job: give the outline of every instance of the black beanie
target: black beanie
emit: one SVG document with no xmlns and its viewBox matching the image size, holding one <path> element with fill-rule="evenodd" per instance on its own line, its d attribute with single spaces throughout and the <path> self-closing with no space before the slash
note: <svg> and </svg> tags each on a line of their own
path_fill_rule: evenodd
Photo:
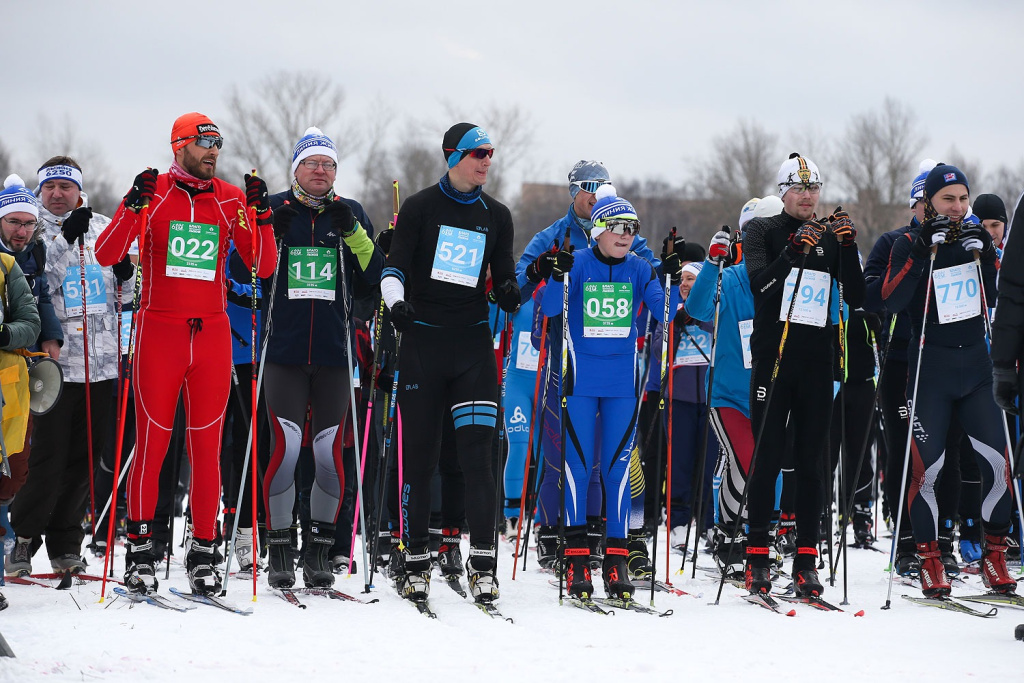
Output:
<svg viewBox="0 0 1024 683">
<path fill-rule="evenodd" d="M 1007 213 L 1003 202 L 1000 197 L 994 194 L 981 194 L 976 198 L 972 204 L 972 213 L 980 220 L 987 220 L 992 219 L 1001 221 L 1007 224 Z"/>
<path fill-rule="evenodd" d="M 465 122 L 460 122 L 448 129 L 443 138 L 442 144 L 442 148 L 445 160 L 448 161 L 449 157 L 459 148 L 459 144 L 467 132 L 478 127 L 474 124 Z"/>
</svg>

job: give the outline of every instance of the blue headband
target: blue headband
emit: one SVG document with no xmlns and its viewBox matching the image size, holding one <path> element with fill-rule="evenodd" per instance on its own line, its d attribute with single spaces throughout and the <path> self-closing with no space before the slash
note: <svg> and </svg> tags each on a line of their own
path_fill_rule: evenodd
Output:
<svg viewBox="0 0 1024 683">
<path fill-rule="evenodd" d="M 464 134 L 447 160 L 447 165 L 449 169 L 454 167 L 462 160 L 463 150 L 471 150 L 486 144 L 493 144 L 488 135 L 483 129 L 478 126 L 471 129 Z"/>
</svg>

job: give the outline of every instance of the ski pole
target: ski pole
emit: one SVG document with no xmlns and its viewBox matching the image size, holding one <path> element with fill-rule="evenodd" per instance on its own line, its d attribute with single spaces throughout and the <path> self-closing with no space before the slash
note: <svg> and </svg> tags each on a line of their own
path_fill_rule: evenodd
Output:
<svg viewBox="0 0 1024 683">
<path fill-rule="evenodd" d="M 882 609 L 891 609 L 891 594 L 895 571 L 895 554 L 904 507 L 911 447 L 914 436 L 914 426 L 916 405 L 925 340 L 933 273 L 938 244 L 934 244 L 930 250 L 929 266 L 926 283 L 926 295 L 918 348 L 918 356 L 908 420 L 908 431 L 903 464 L 900 493 L 895 530 L 892 540 L 890 554 L 889 575 L 886 601 Z"/>
<path fill-rule="evenodd" d="M 251 236 L 251 279 L 252 295 L 250 299 L 251 316 L 250 361 L 254 367 L 256 362 L 257 330 L 257 301 L 255 296 L 259 283 L 257 272 L 257 251 L 258 232 L 258 227 L 255 205 L 247 206 Z M 257 512 L 258 462 L 254 462 L 251 471 L 251 540 L 253 556 L 252 578 L 253 602 L 257 602 L 257 561 L 259 557 Z M 250 376 L 251 387 L 250 422 L 251 441 L 249 446 L 252 458 L 258 461 L 258 397 L 256 376 L 251 371 Z M 241 514 L 237 510 L 234 519 L 236 527 Z M 253 167 L 251 175 L 255 177 L 257 173 Z M 233 544 L 235 540 L 233 532 Z"/>
<path fill-rule="evenodd" d="M 666 273 L 664 292 L 665 299 L 662 323 L 662 337 L 659 393 L 658 424 L 664 423 L 665 409 L 665 397 L 666 393 L 669 359 L 668 355 L 671 313 L 670 309 L 671 293 L 671 276 Z M 654 596 L 656 585 L 657 547 L 658 549 L 657 537 L 661 519 L 657 519 L 653 525 L 652 552 L 651 564 L 652 568 L 650 595 L 650 605 L 654 607 Z M 662 457 L 665 443 L 662 439 L 662 434 L 659 429 L 659 435 L 656 459 L 655 476 L 659 478 L 655 483 L 660 481 L 662 465 Z M 660 486 L 655 488 L 655 504 L 656 516 L 660 517 L 660 505 L 658 499 L 658 493 Z M 666 503 L 670 498 L 670 490 L 666 490 Z M 666 524 L 671 524 L 669 519 Z"/>
<path fill-rule="evenodd" d="M 94 473 L 94 459 L 92 413 L 90 383 L 89 336 L 87 302 L 88 295 L 85 265 L 84 234 L 79 236 L 78 241 L 80 272 L 80 293 L 82 306 L 84 363 L 87 445 L 89 476 L 90 514 L 92 520 L 91 535 L 95 537 L 96 525 L 96 507 Z"/>
<path fill-rule="evenodd" d="M 559 389 L 560 398 L 560 465 L 559 482 L 560 496 L 558 548 L 559 584 L 559 605 L 563 603 L 566 573 L 565 556 L 566 494 L 566 446 L 568 413 L 567 405 L 568 346 L 569 336 L 568 305 L 570 273 L 563 273 L 563 292 L 561 350 L 561 365 Z M 568 250 L 571 242 L 571 224 L 565 230 L 562 250 Z"/>
<path fill-rule="evenodd" d="M 135 273 L 133 304 L 133 312 L 129 336 L 128 355 L 121 391 L 117 431 L 115 439 L 115 455 L 114 472 L 120 471 L 121 451 L 123 444 L 127 408 L 128 386 L 132 374 L 142 282 L 142 257 L 145 236 L 149 226 L 149 203 L 147 202 L 140 211 L 139 258 Z M 112 511 L 107 531 L 107 541 L 104 557 L 103 579 L 101 585 L 100 603 L 104 602 L 108 568 L 113 571 L 111 551 L 113 543 L 113 520 L 119 482 L 119 478 L 114 482 L 111 497 L 108 503 Z"/>
<path fill-rule="evenodd" d="M 805 267 L 807 254 L 810 250 L 810 245 L 806 244 L 801 254 L 799 266 L 789 306 L 781 335 L 778 354 L 775 359 L 760 423 L 757 432 L 738 513 L 734 522 L 730 537 L 730 545 L 726 560 L 725 567 L 730 567 L 735 550 L 736 540 L 743 511 L 746 507 L 752 477 L 757 456 L 762 440 L 764 428 L 776 384 L 776 379 L 780 369 L 791 320 Z M 719 605 L 725 579 L 724 571 L 720 579 L 714 604 Z"/>
<path fill-rule="evenodd" d="M 671 515 L 673 454 L 674 380 L 674 361 L 677 350 L 677 345 L 675 341 L 674 322 L 670 320 L 668 324 L 668 336 L 672 347 L 668 358 L 669 368 L 667 372 L 667 415 L 666 424 L 667 444 L 665 449 L 666 459 L 666 466 L 664 475 L 666 520 L 666 566 L 665 583 L 671 584 L 670 566 L 671 558 L 671 539 L 672 519 Z M 685 559 L 687 550 L 684 546 L 683 553 Z M 659 480 L 661 477 L 661 471 L 659 466 L 658 471 Z M 656 572 L 653 573 L 652 584 L 656 577 Z M 663 411 L 662 416 L 666 416 Z"/>
<path fill-rule="evenodd" d="M 384 444 L 382 450 L 385 466 L 385 471 L 379 487 L 380 495 L 377 502 L 377 517 L 374 528 L 375 536 L 374 550 L 368 583 L 371 584 L 376 567 L 376 563 L 379 552 L 379 531 L 384 504 L 384 497 L 388 475 L 387 468 L 394 434 L 396 430 L 396 419 L 397 397 L 399 377 L 399 364 L 402 332 L 395 330 L 395 349 L 394 372 L 390 400 L 388 405 Z"/>
<path fill-rule="evenodd" d="M 505 338 L 502 354 L 502 362 L 501 379 L 497 410 L 498 421 L 497 426 L 498 430 L 497 449 L 495 468 L 495 510 L 493 536 L 495 553 L 493 571 L 497 576 L 499 535 L 497 520 L 501 517 L 500 513 L 504 496 L 503 462 L 507 438 L 505 420 L 505 403 L 509 364 L 511 359 L 510 347 L 512 343 L 513 327 L 513 318 L 506 310 L 503 334 Z M 513 573 L 516 563 L 513 558 Z"/>
<path fill-rule="evenodd" d="M 165 580 L 169 579 L 170 565 L 170 559 L 173 554 L 173 548 L 175 509 L 180 476 L 181 455 L 183 450 L 182 441 L 185 429 L 183 405 L 179 402 L 176 406 L 172 429 L 171 455 L 174 459 L 173 466 L 172 497 L 171 502 L 172 509 L 169 518 L 168 536 L 170 540 L 167 544 L 165 554 Z"/>
<path fill-rule="evenodd" d="M 541 486 L 547 469 L 542 452 L 542 443 L 544 438 L 548 396 L 551 378 L 552 359 L 547 354 L 547 344 L 542 345 L 539 366 L 544 368 L 543 389 L 538 406 L 535 402 L 534 415 L 539 408 L 540 415 L 537 419 L 536 439 L 533 443 L 530 455 L 534 464 L 532 468 L 533 478 L 526 509 L 529 513 L 526 523 L 526 531 L 522 556 L 523 560 L 523 568 L 525 572 L 529 545 L 529 538 L 534 519 L 537 513 L 537 503 Z M 545 315 L 541 328 L 546 332 L 548 319 Z"/>
<path fill-rule="evenodd" d="M 846 432 L 846 384 L 848 368 L 846 355 L 847 351 L 846 339 L 847 329 L 844 319 L 844 289 L 842 279 L 842 262 L 840 258 L 839 262 L 837 283 L 839 299 L 839 361 L 840 371 L 839 375 L 840 431 L 840 446 L 838 462 L 838 491 L 839 509 L 845 509 L 847 501 L 853 498 L 847 490 L 849 486 L 846 468 L 846 455 L 848 451 Z M 841 547 L 836 548 L 843 562 L 843 605 L 848 604 L 848 548 L 845 539 L 846 520 L 843 520 L 843 535 L 840 539 Z M 826 545 L 829 549 L 830 586 L 834 587 L 838 557 L 834 556 L 831 541 Z M 831 535 L 833 520 L 831 500 L 828 509 L 829 530 Z"/>
<path fill-rule="evenodd" d="M 548 323 L 548 319 L 544 317 L 542 323 L 540 339 L 540 348 L 533 401 L 532 417 L 529 431 L 527 449 L 527 456 L 524 468 L 523 483 L 520 500 L 519 522 L 517 526 L 516 541 L 514 557 L 519 558 L 521 533 L 526 519 L 526 513 L 530 479 L 531 466 L 533 459 L 534 428 L 537 422 L 537 402 L 540 391 L 540 384 L 543 374 L 540 370 L 546 358 L 545 346 Z M 513 562 L 512 580 L 516 580 L 516 571 L 517 563 Z M 531 519 L 533 514 L 531 509 Z"/>
</svg>

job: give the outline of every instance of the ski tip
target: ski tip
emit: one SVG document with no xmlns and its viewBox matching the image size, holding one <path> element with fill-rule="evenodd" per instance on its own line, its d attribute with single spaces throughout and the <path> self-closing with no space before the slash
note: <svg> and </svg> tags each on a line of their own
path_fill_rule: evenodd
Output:
<svg viewBox="0 0 1024 683">
<path fill-rule="evenodd" d="M 853 615 L 856 617 L 861 617 L 865 616 L 865 612 L 863 609 L 858 611 Z"/>
<path fill-rule="evenodd" d="M 789 610 L 791 611 L 786 612 L 786 616 L 793 617 L 797 616 L 796 615 L 796 610 L 794 609 Z"/>
</svg>

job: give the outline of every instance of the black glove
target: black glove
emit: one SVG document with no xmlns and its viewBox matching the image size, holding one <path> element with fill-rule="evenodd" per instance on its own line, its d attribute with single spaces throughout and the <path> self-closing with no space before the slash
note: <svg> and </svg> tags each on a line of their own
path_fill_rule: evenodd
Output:
<svg viewBox="0 0 1024 683">
<path fill-rule="evenodd" d="M 134 274 L 135 267 L 128 256 L 126 256 L 119 262 L 111 267 L 114 275 L 119 281 L 124 282 L 131 280 Z"/>
<path fill-rule="evenodd" d="M 0 324 L 0 347 L 6 347 L 10 345 L 12 341 L 11 333 L 7 324 Z"/>
<path fill-rule="evenodd" d="M 149 204 L 155 193 L 158 173 L 156 169 L 147 169 L 136 176 L 132 187 L 125 196 L 124 201 L 126 208 L 136 213 L 140 213 L 143 208 Z"/>
<path fill-rule="evenodd" d="M 398 300 L 391 308 L 391 322 L 397 332 L 405 332 L 410 328 L 414 321 L 415 311 L 412 305 L 408 302 L 404 300 Z"/>
<path fill-rule="evenodd" d="M 681 256 L 674 252 L 663 256 L 662 265 L 662 269 L 664 274 L 669 276 L 672 285 L 677 285 L 681 282 L 682 263 Z"/>
<path fill-rule="evenodd" d="M 976 250 L 981 253 L 985 253 L 993 247 L 993 241 L 989 232 L 979 225 L 973 224 L 965 224 L 959 233 L 958 240 L 963 248 L 968 252 L 972 252 Z"/>
<path fill-rule="evenodd" d="M 663 240 L 661 259 L 663 262 L 668 254 L 676 254 L 682 257 L 684 253 L 686 242 L 684 238 L 678 236 L 674 237 L 671 234 Z"/>
<path fill-rule="evenodd" d="M 389 229 L 378 233 L 374 241 L 384 254 L 386 257 L 389 253 L 394 234 L 394 229 Z"/>
<path fill-rule="evenodd" d="M 286 202 L 273 211 L 273 229 L 275 240 L 279 241 L 286 235 L 290 228 L 293 219 L 298 215 L 298 212 L 290 203 Z"/>
<path fill-rule="evenodd" d="M 857 231 L 848 213 L 840 207 L 836 208 L 835 212 L 829 219 L 832 230 L 841 246 L 852 246 L 855 242 Z"/>
<path fill-rule="evenodd" d="M 996 404 L 1009 415 L 1019 415 L 1019 410 L 1015 403 L 1019 390 L 1019 378 L 1016 368 L 1010 368 L 993 366 L 993 393 Z"/>
<path fill-rule="evenodd" d="M 564 275 L 572 270 L 574 263 L 574 257 L 573 252 L 575 248 L 572 244 L 568 249 L 558 251 L 554 258 L 552 266 L 552 278 L 560 282 L 564 281 Z"/>
<path fill-rule="evenodd" d="M 330 221 L 332 229 L 342 238 L 348 237 L 352 235 L 356 229 L 356 223 L 351 208 L 345 201 L 337 200 L 328 204 L 319 215 L 327 218 Z"/>
<path fill-rule="evenodd" d="M 916 256 L 921 256 L 926 254 L 933 244 L 944 243 L 946 234 L 951 226 L 949 217 L 944 215 L 939 215 L 928 219 L 921 224 L 918 233 L 918 237 L 915 241 L 913 247 Z M 936 235 L 941 235 L 941 239 L 937 239 Z"/>
<path fill-rule="evenodd" d="M 558 251 L 557 240 L 554 246 L 541 254 L 532 262 L 527 267 L 526 273 L 527 277 L 531 282 L 538 283 L 551 276 Z"/>
<path fill-rule="evenodd" d="M 254 207 L 258 216 L 270 210 L 268 189 L 264 180 L 257 176 L 249 174 L 245 174 L 244 179 L 246 199 L 247 206 Z"/>
<path fill-rule="evenodd" d="M 90 207 L 83 206 L 74 210 L 63 223 L 61 227 L 61 232 L 69 246 L 78 240 L 87 233 L 93 213 Z"/>
<path fill-rule="evenodd" d="M 521 301 L 520 289 L 515 279 L 508 279 L 500 285 L 493 287 L 488 294 L 488 298 L 491 303 L 495 303 L 504 311 L 508 313 L 514 313 L 518 311 Z"/>
</svg>

